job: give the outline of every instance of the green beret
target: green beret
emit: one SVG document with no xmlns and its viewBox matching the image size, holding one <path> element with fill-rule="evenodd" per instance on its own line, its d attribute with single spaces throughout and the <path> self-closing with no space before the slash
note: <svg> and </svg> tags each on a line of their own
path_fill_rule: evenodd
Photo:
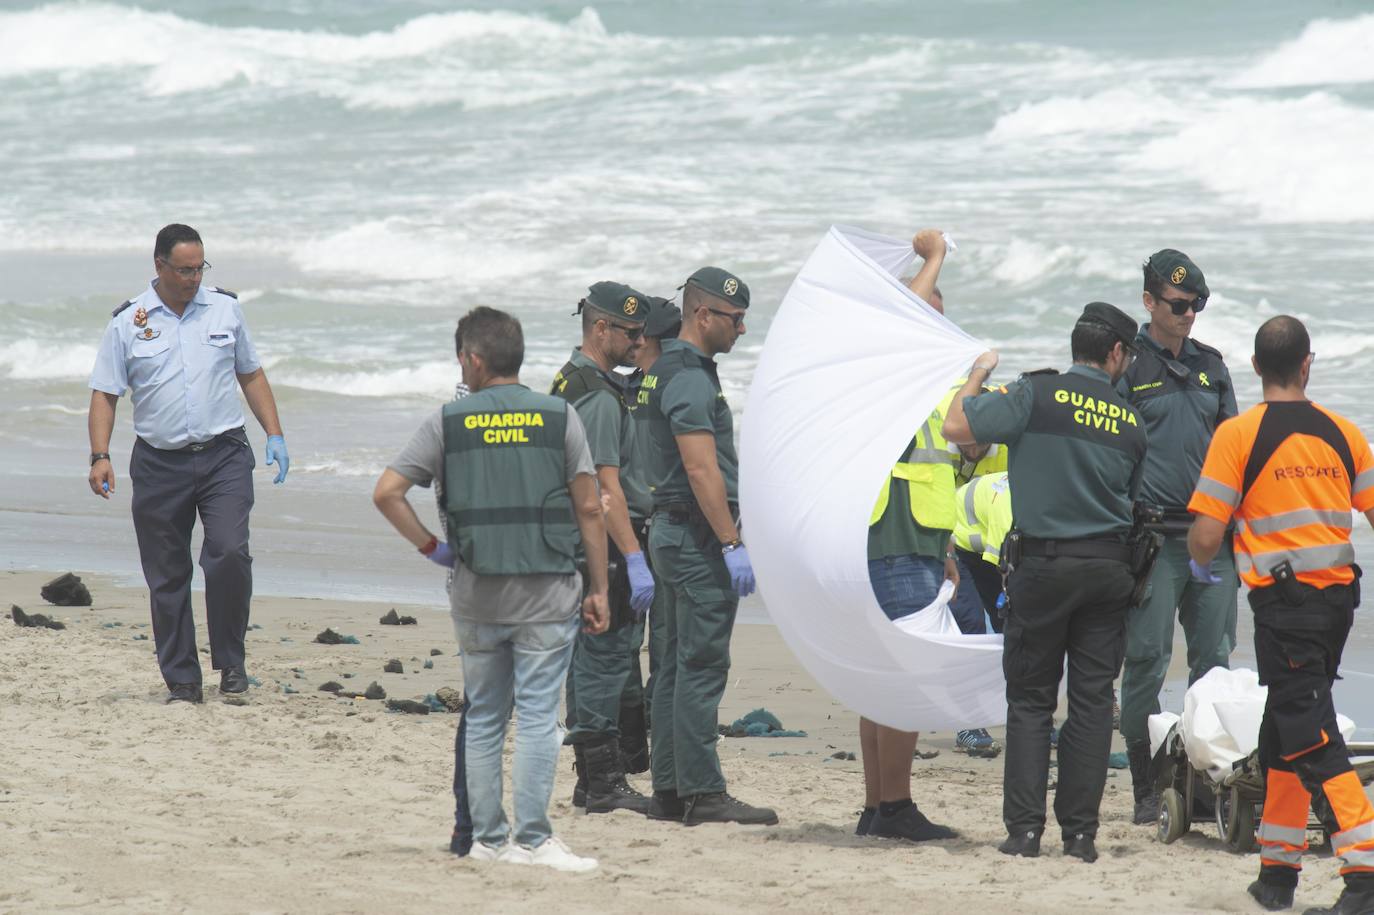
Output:
<svg viewBox="0 0 1374 915">
<path fill-rule="evenodd" d="M 749 291 L 747 285 L 731 273 L 721 268 L 708 266 L 699 269 L 688 278 L 685 285 L 694 286 L 711 295 L 741 309 L 747 309 L 749 305 Z"/>
<path fill-rule="evenodd" d="M 678 305 L 669 299 L 656 296 L 648 296 L 648 315 L 645 326 L 645 336 L 657 338 L 676 338 L 682 322 L 682 314 Z"/>
<path fill-rule="evenodd" d="M 1202 271 L 1186 254 L 1174 249 L 1163 249 L 1150 256 L 1147 263 L 1149 267 L 1166 285 L 1194 294 L 1203 299 L 1209 298 L 1209 291 Z"/>
<path fill-rule="evenodd" d="M 1133 346 L 1138 330 L 1137 322 L 1117 307 L 1103 302 L 1093 302 L 1086 305 L 1077 323 L 1086 323 L 1104 326 L 1116 334 L 1124 345 Z"/>
<path fill-rule="evenodd" d="M 648 297 L 629 286 L 609 281 L 603 281 L 591 285 L 584 301 L 595 309 L 610 316 L 623 319 L 635 324 L 644 324 L 649 312 Z"/>
</svg>

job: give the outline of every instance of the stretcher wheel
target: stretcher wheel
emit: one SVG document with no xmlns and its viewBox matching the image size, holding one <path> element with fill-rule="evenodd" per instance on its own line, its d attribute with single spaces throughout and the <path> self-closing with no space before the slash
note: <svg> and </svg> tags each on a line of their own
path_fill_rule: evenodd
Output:
<svg viewBox="0 0 1374 915">
<path fill-rule="evenodd" d="M 1215 821 L 1219 836 L 1224 843 L 1231 845 L 1234 837 L 1236 825 L 1234 816 L 1236 797 L 1235 792 L 1222 789 L 1217 792 L 1215 804 Z"/>
<path fill-rule="evenodd" d="M 1183 795 L 1176 789 L 1172 787 L 1165 789 L 1161 794 L 1157 829 L 1159 840 L 1165 844 L 1171 844 L 1188 831 L 1190 822 Z"/>
<path fill-rule="evenodd" d="M 1228 843 L 1237 853 L 1246 854 L 1252 852 L 1256 847 L 1256 822 L 1255 805 L 1241 796 L 1238 788 L 1231 787 L 1228 804 L 1230 811 L 1229 821 L 1231 826 Z"/>
</svg>

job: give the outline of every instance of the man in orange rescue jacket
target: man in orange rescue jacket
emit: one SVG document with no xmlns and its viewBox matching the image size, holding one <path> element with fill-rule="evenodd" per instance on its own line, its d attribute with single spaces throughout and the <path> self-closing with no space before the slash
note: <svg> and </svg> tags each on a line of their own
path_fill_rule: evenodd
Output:
<svg viewBox="0 0 1374 915">
<path fill-rule="evenodd" d="M 1193 575 L 1201 581 L 1211 576 L 1207 569 L 1233 517 L 1238 523 L 1234 541 L 1237 569 L 1250 590 L 1260 682 L 1269 688 L 1258 742 L 1267 788 L 1260 830 L 1261 870 L 1248 892 L 1267 910 L 1291 908 L 1301 866 L 1312 794 L 1325 794 L 1332 845 L 1343 862 L 1344 890 L 1334 906 L 1307 909 L 1307 914 L 1349 915 L 1374 912 L 1374 812 L 1353 769 L 1337 725 L 1331 689 L 1359 600 L 1359 573 L 1350 539 L 1353 509 L 1363 512 L 1374 526 L 1374 458 L 1362 433 L 1348 420 L 1308 400 L 1305 394 L 1313 357 L 1306 328 L 1294 317 L 1278 316 L 1264 323 L 1256 334 L 1253 366 L 1262 379 L 1264 402 L 1218 426 L 1188 508 L 1196 515 L 1188 540 Z"/>
</svg>

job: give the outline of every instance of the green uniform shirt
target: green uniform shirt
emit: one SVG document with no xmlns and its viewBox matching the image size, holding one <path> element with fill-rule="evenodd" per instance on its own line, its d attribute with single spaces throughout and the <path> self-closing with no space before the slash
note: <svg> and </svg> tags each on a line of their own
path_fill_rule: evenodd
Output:
<svg viewBox="0 0 1374 915">
<path fill-rule="evenodd" d="M 1142 499 L 1160 507 L 1183 511 L 1192 497 L 1216 425 L 1238 413 L 1232 381 L 1219 352 L 1190 338 L 1184 340 L 1177 359 L 1149 335 L 1149 324 L 1144 325 L 1135 340 L 1140 356 L 1117 384 L 1117 389 L 1142 416 L 1150 445 L 1141 492 Z"/>
<path fill-rule="evenodd" d="M 1139 416 L 1114 389 L 1105 371 L 1077 364 L 1063 374 L 1037 374 L 1024 377 L 1006 388 L 963 399 L 965 412 L 973 436 L 980 443 L 998 442 L 1010 445 L 1009 464 L 1013 511 L 1018 529 L 1034 538 L 1061 539 L 1125 535 L 1133 522 L 1133 503 L 1140 493 L 1147 448 L 1144 426 Z"/>
<path fill-rule="evenodd" d="M 643 374 L 637 371 L 627 378 L 624 398 L 629 410 L 621 450 L 624 463 L 621 468 L 620 481 L 628 503 L 630 517 L 643 520 L 652 514 L 653 500 L 649 485 L 648 470 L 651 449 L 647 419 L 647 410 L 639 407 L 637 401 Z"/>
<path fill-rule="evenodd" d="M 910 555 L 943 559 L 947 550 L 951 531 L 932 530 L 921 525 L 912 517 L 909 493 L 909 481 L 889 476 L 889 499 L 887 507 L 878 522 L 869 527 L 868 546 L 869 560 Z"/>
<path fill-rule="evenodd" d="M 610 391 L 602 389 L 588 392 L 573 404 L 585 429 L 594 465 L 622 467 L 622 442 L 625 432 L 625 413 L 617 396 Z M 617 380 L 601 370 L 593 360 L 583 354 L 579 348 L 574 348 L 569 362 L 578 368 L 590 367 L 601 373 L 614 388 L 619 389 Z"/>
<path fill-rule="evenodd" d="M 645 410 L 650 454 L 649 487 L 655 504 L 696 501 L 674 436 L 682 434 L 706 431 L 714 435 L 719 469 L 724 481 L 727 500 L 732 503 L 738 502 L 738 460 L 734 444 L 732 414 L 720 386 L 715 363 L 692 344 L 680 339 L 669 339 L 662 342 L 662 353 L 642 380 L 638 402 Z"/>
</svg>

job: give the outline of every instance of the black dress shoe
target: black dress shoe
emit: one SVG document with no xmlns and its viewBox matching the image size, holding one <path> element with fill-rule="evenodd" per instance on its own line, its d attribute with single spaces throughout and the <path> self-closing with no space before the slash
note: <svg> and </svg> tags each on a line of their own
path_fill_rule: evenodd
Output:
<svg viewBox="0 0 1374 915">
<path fill-rule="evenodd" d="M 202 688 L 197 684 L 174 684 L 169 689 L 169 695 L 165 703 L 184 702 L 195 704 L 203 702 Z"/>
<path fill-rule="evenodd" d="M 1039 856 L 1041 833 L 1035 830 L 1029 830 L 1022 833 L 1010 836 L 998 846 L 999 852 L 1007 855 L 1033 858 Z"/>
<path fill-rule="evenodd" d="M 1093 863 L 1099 858 L 1095 846 L 1094 837 L 1081 833 L 1065 839 L 1063 845 L 1064 855 L 1078 858 L 1087 863 Z"/>
<path fill-rule="evenodd" d="M 220 691 L 223 693 L 236 694 L 247 692 L 249 686 L 248 679 L 244 668 L 240 667 L 225 668 L 221 673 Z"/>
<path fill-rule="evenodd" d="M 1265 909 L 1271 911 L 1281 911 L 1293 907 L 1295 887 L 1267 883 L 1261 880 L 1255 880 L 1247 887 L 1247 892 Z"/>
</svg>

